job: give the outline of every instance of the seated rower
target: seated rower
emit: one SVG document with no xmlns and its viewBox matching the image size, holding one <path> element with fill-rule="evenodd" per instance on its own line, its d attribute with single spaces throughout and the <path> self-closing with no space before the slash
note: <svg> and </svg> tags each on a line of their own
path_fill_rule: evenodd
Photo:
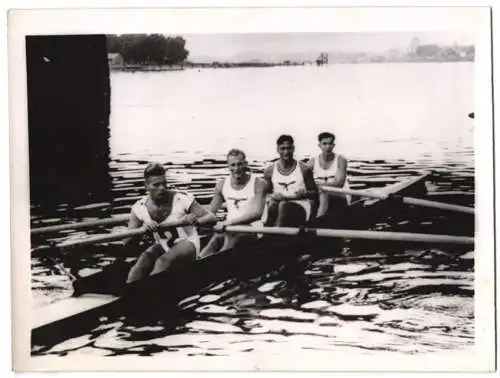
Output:
<svg viewBox="0 0 500 378">
<path fill-rule="evenodd" d="M 264 170 L 264 175 L 271 193 L 269 198 L 266 225 L 271 226 L 300 226 L 305 224 L 309 220 L 314 218 L 317 210 L 317 187 L 314 181 L 312 170 L 305 164 L 296 160 L 293 156 L 294 150 L 294 141 L 292 136 L 288 135 L 281 135 L 277 140 L 277 150 L 279 155 L 279 159 Z"/>
<path fill-rule="evenodd" d="M 215 214 L 221 207 L 224 202 L 227 208 L 227 214 L 225 220 L 216 224 L 213 230 L 217 232 L 200 254 L 201 258 L 206 257 L 218 251 L 225 250 L 232 248 L 243 239 L 253 238 L 251 236 L 240 234 L 229 233 L 221 234 L 225 227 L 230 225 L 249 224 L 260 219 L 262 216 L 265 204 L 265 198 L 267 185 L 265 181 L 249 171 L 245 153 L 238 149 L 231 149 L 227 155 L 227 164 L 230 174 L 228 177 L 224 178 L 217 183 L 215 189 L 215 193 L 209 208 L 209 211 Z"/>
<path fill-rule="evenodd" d="M 129 272 L 127 282 L 132 282 L 140 279 L 150 274 L 155 274 L 163 271 L 175 264 L 194 261 L 200 250 L 200 239 L 195 226 L 216 222 L 216 217 L 199 204 L 192 195 L 187 193 L 168 189 L 166 178 L 166 169 L 159 163 L 149 163 L 144 172 L 144 178 L 147 195 L 136 202 L 132 208 L 128 228 L 135 229 L 144 225 L 153 233 L 154 241 L 139 257 L 136 263 Z M 164 231 L 160 231 L 161 224 L 179 222 L 181 226 L 171 228 Z M 132 238 L 128 238 L 123 244 L 130 245 Z"/>
<path fill-rule="evenodd" d="M 345 157 L 333 151 L 335 144 L 335 138 L 334 134 L 327 132 L 321 132 L 318 137 L 319 147 L 322 152 L 308 162 L 309 166 L 313 171 L 315 181 L 319 189 L 319 204 L 317 217 L 321 217 L 327 215 L 332 215 L 339 220 L 345 216 L 345 210 L 350 201 L 349 197 L 343 194 L 321 192 L 321 186 L 329 187 L 348 188 L 347 175 L 347 161 Z"/>
</svg>

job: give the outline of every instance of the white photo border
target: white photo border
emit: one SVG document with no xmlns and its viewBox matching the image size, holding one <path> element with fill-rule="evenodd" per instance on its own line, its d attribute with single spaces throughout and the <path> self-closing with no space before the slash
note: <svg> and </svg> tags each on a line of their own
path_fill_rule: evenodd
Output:
<svg viewBox="0 0 500 378">
<path fill-rule="evenodd" d="M 14 368 L 18 371 L 36 371 L 169 370 L 234 370 L 384 371 L 491 371 L 495 359 L 494 330 L 494 280 L 493 169 L 491 59 L 491 27 L 490 8 L 484 7 L 420 7 L 392 8 L 388 7 L 304 8 L 271 8 L 111 9 L 18 10 L 9 12 L 8 31 L 10 137 L 10 152 L 11 170 L 16 172 L 11 177 L 11 256 L 13 319 L 13 348 Z M 461 354 L 455 352 L 416 356 L 400 356 L 384 361 L 379 357 L 317 353 L 312 360 L 306 360 L 300 356 L 291 355 L 284 361 L 257 354 L 238 360 L 223 357 L 200 361 L 195 358 L 168 358 L 168 356 L 142 358 L 134 357 L 91 358 L 75 357 L 30 357 L 31 296 L 30 285 L 29 195 L 25 39 L 26 35 L 138 33 L 200 33 L 345 32 L 449 31 L 466 29 L 477 33 L 475 64 L 475 117 L 476 237 L 475 284 L 475 319 L 476 347 L 473 354 Z"/>
</svg>

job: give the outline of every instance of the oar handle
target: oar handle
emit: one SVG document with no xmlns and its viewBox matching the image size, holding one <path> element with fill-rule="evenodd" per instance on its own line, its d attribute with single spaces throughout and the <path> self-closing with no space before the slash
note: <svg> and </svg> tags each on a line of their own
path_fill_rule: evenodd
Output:
<svg viewBox="0 0 500 378">
<path fill-rule="evenodd" d="M 43 227 L 34 228 L 30 230 L 32 235 L 47 233 L 57 232 L 67 230 L 75 230 L 79 229 L 90 228 L 105 225 L 118 225 L 127 222 L 130 218 L 130 214 L 122 214 L 110 218 L 102 219 L 91 220 L 82 222 L 56 225 Z"/>
<path fill-rule="evenodd" d="M 390 198 L 396 198 L 406 204 L 412 205 L 439 209 L 465 213 L 470 214 L 474 214 L 474 208 L 464 206 L 456 205 L 433 201 L 409 197 L 402 197 L 404 196 L 382 194 L 374 192 L 358 190 L 347 189 L 332 187 L 322 186 L 321 190 L 328 193 L 335 193 L 355 195 L 357 196 L 369 198 L 380 199 L 384 200 Z"/>
<path fill-rule="evenodd" d="M 375 240 L 398 241 L 414 242 L 435 243 L 466 244 L 474 244 L 474 238 L 472 237 L 431 234 L 408 233 L 394 232 L 372 231 L 350 230 L 336 230 L 326 229 L 283 227 L 263 227 L 241 226 L 226 226 L 225 232 L 257 234 L 266 234 L 290 236 L 296 236 L 300 234 L 310 235 L 320 237 L 342 238 L 349 239 L 362 239 Z"/>
<path fill-rule="evenodd" d="M 99 235 L 85 238 L 85 239 L 62 242 L 55 247 L 61 248 L 70 248 L 72 247 L 89 245 L 113 241 L 125 239 L 131 237 L 139 236 L 149 232 L 147 227 L 143 226 L 143 227 L 135 229 L 117 233 L 113 233 L 104 235 Z M 187 223 L 180 221 L 174 222 L 166 222 L 159 225 L 159 230 L 164 230 L 169 228 L 183 226 Z"/>
</svg>

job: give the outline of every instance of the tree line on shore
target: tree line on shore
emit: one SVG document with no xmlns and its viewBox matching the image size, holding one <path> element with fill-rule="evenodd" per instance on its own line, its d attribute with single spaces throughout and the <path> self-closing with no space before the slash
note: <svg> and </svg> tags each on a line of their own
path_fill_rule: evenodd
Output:
<svg viewBox="0 0 500 378">
<path fill-rule="evenodd" d="M 149 65 L 153 64 L 164 65 L 170 65 L 179 64 L 185 61 L 190 52 L 185 48 L 186 43 L 183 37 L 177 36 L 169 37 L 159 34 L 122 34 L 120 35 L 107 35 L 107 47 L 108 53 L 119 53 L 123 58 L 124 64 L 140 64 Z"/>
</svg>

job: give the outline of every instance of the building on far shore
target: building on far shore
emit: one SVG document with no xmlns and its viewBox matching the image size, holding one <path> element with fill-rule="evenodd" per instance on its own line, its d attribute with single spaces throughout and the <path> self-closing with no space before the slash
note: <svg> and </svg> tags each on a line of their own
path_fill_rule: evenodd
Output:
<svg viewBox="0 0 500 378">
<path fill-rule="evenodd" d="M 420 45 L 420 40 L 416 37 L 414 37 L 411 41 L 408 52 L 411 54 L 415 54 Z"/>
</svg>

